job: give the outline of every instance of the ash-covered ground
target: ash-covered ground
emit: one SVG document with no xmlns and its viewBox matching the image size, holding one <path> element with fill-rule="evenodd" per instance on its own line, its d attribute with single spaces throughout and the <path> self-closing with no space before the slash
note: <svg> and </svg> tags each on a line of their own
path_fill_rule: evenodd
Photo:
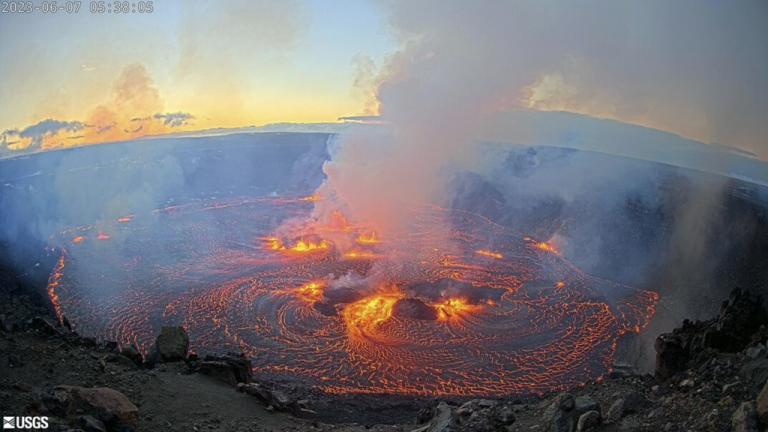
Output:
<svg viewBox="0 0 768 432">
<path fill-rule="evenodd" d="M 12 413 L 47 413 L 61 428 L 166 430 L 355 430 L 371 426 L 378 430 L 573 430 L 594 421 L 597 430 L 729 430 L 732 421 L 757 428 L 758 395 L 767 375 L 765 313 L 756 297 L 734 293 L 727 308 L 719 308 L 734 288 L 757 295 L 766 291 L 766 191 L 757 185 L 654 163 L 559 148 L 487 148 L 500 162 L 485 172 L 458 172 L 452 185 L 455 194 L 448 207 L 415 214 L 447 213 L 468 215 L 455 234 L 467 247 L 439 272 L 421 274 L 406 283 L 408 296 L 392 298 L 387 328 L 374 316 L 371 326 L 346 310 L 364 300 L 308 286 L 329 271 L 364 273 L 378 246 L 364 245 L 351 257 L 331 247 L 309 262 L 270 245 L 269 229 L 310 204 L 304 200 L 322 180 L 322 162 L 327 159 L 325 134 L 261 134 L 187 140 L 161 140 L 132 147 L 123 143 L 1 161 L 4 247 L 2 397 Z M 532 330 L 558 343 L 556 349 L 514 359 L 500 355 L 512 342 L 548 346 L 539 339 L 519 342 L 522 332 Z M 463 306 L 430 289 L 449 280 L 483 288 L 488 293 Z M 115 388 L 127 398 L 108 409 L 92 401 L 106 396 L 59 385 Z M 498 371 L 519 371 L 526 365 L 549 384 L 527 392 L 532 374 L 502 376 Z M 710 323 L 686 325 L 674 335 L 656 339 L 688 319 L 713 319 Z M 445 354 L 429 360 L 437 347 L 427 344 L 422 357 L 410 355 L 425 342 L 441 344 Z M 518 329 L 504 342 L 504 328 L 487 331 L 496 321 Z M 455 373 L 457 379 L 442 381 L 438 368 Z M 394 336 L 407 343 L 381 350 Z M 464 338 L 464 355 L 449 343 Z M 337 355 L 342 351 L 358 355 L 346 363 Z M 345 318 L 361 325 L 351 335 Z M 597 341 L 582 335 L 607 330 Z M 525 307 L 531 323 L 514 315 Z M 280 239 L 289 251 L 297 239 Z M 435 338 L 440 325 L 450 334 Z M 378 312 L 388 300 L 371 303 Z M 585 173 L 586 167 L 601 167 L 600 172 Z M 324 337 L 342 344 L 322 345 Z M 637 293 L 654 293 L 653 302 Z"/>
</svg>

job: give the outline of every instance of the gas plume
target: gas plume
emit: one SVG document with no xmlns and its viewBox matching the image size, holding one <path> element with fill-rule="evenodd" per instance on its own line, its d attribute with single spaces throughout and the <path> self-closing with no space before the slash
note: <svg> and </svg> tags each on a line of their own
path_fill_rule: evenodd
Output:
<svg viewBox="0 0 768 432">
<path fill-rule="evenodd" d="M 737 9 L 718 4 L 646 2 L 637 6 L 598 1 L 557 5 L 529 2 L 422 2 L 386 1 L 390 24 L 403 48 L 391 57 L 378 76 L 377 95 L 380 120 L 387 126 L 352 129 L 341 134 L 331 149 L 332 160 L 325 165 L 326 181 L 317 192 L 328 198 L 317 203 L 315 217 L 321 220 L 341 208 L 352 220 L 370 222 L 385 236 L 407 236 L 409 219 L 403 209 L 411 205 L 445 204 L 450 195 L 447 190 L 450 178 L 461 169 L 479 168 L 478 151 L 475 141 L 503 112 L 521 108 L 572 111 L 656 127 L 706 141 L 723 141 L 767 157 L 764 139 L 768 132 L 763 113 L 768 112 L 765 78 L 768 74 L 768 58 L 764 55 L 768 34 L 760 29 L 768 10 L 762 2 L 750 2 Z"/>
</svg>

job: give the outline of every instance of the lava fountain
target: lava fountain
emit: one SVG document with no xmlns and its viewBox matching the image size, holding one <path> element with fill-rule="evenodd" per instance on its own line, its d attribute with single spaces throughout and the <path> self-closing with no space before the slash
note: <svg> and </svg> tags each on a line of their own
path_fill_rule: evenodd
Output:
<svg viewBox="0 0 768 432">
<path fill-rule="evenodd" d="M 414 228 L 409 238 L 389 239 L 367 227 L 353 225 L 339 212 L 328 225 L 291 239 L 276 234 L 284 221 L 308 217 L 318 196 L 299 198 L 249 197 L 222 201 L 211 199 L 120 218 L 112 222 L 69 229 L 50 240 L 62 253 L 47 290 L 58 312 L 82 333 L 138 346 L 146 352 L 162 324 L 179 323 L 188 329 L 193 349 L 206 352 L 241 350 L 252 359 L 256 376 L 305 383 L 327 393 L 380 393 L 384 394 L 478 396 L 531 394 L 566 388 L 601 376 L 609 371 L 620 336 L 641 330 L 652 316 L 658 297 L 655 293 L 592 277 L 568 262 L 555 247 L 471 213 L 434 207 L 409 210 Z M 387 264 L 388 254 L 410 258 L 396 266 Z M 336 241 L 346 235 L 346 244 Z"/>
</svg>

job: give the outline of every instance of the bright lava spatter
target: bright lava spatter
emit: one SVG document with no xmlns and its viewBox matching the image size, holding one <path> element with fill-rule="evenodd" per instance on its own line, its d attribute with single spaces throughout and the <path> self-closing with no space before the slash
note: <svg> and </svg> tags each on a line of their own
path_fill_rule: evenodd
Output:
<svg viewBox="0 0 768 432">
<path fill-rule="evenodd" d="M 285 219 L 307 216 L 315 199 L 247 198 L 170 207 L 86 227 L 74 227 L 51 240 L 63 253 L 50 279 L 48 292 L 57 309 L 79 332 L 126 344 L 137 343 L 145 352 L 163 324 L 182 324 L 188 329 L 193 351 L 209 352 L 241 350 L 251 357 L 257 377 L 301 382 L 330 393 L 378 393 L 420 395 L 524 395 L 562 389 L 600 377 L 609 371 L 619 337 L 642 330 L 654 313 L 658 294 L 588 276 L 563 258 L 555 248 L 474 214 L 431 207 L 412 212 L 414 228 L 409 239 L 383 239 L 366 227 L 353 227 L 339 214 L 335 224 L 306 237 L 278 238 L 274 232 Z M 376 268 L 375 286 L 338 287 L 333 279 L 353 273 L 362 281 Z M 335 230 L 349 234 L 351 247 L 345 251 L 319 235 Z M 407 263 L 389 267 L 383 262 L 386 256 L 408 257 Z"/>
</svg>

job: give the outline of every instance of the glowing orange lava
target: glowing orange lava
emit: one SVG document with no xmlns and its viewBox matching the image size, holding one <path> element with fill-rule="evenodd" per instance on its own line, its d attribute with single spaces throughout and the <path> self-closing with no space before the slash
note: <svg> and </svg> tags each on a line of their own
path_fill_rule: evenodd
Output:
<svg viewBox="0 0 768 432">
<path fill-rule="evenodd" d="M 324 285 L 319 282 L 310 282 L 304 285 L 303 285 L 296 290 L 300 298 L 310 303 L 313 303 L 319 301 L 323 298 L 324 294 Z"/>
<path fill-rule="evenodd" d="M 61 304 L 59 296 L 56 290 L 59 286 L 64 273 L 65 261 L 65 257 L 62 253 L 49 278 L 47 286 L 47 291 L 51 302 L 54 308 L 55 313 L 60 323 L 63 322 L 63 316 Z"/>
<path fill-rule="evenodd" d="M 356 240 L 357 243 L 363 245 L 369 245 L 381 243 L 375 231 L 371 231 L 371 232 L 367 234 L 363 233 L 358 236 Z"/>
<path fill-rule="evenodd" d="M 451 298 L 434 306 L 438 314 L 438 319 L 444 321 L 465 313 L 472 313 L 480 311 L 482 306 L 470 304 L 466 299 L 460 298 Z"/>
<path fill-rule="evenodd" d="M 475 253 L 479 255 L 480 255 L 497 259 L 502 259 L 503 255 L 499 253 L 487 250 L 480 249 L 482 250 L 476 250 Z"/>
<path fill-rule="evenodd" d="M 378 257 L 378 255 L 372 252 L 360 250 L 352 250 L 343 254 L 344 259 L 374 259 Z"/>
<path fill-rule="evenodd" d="M 299 200 L 301 201 L 310 202 L 316 202 L 321 200 L 321 196 L 317 194 L 314 194 L 312 195 L 300 198 Z"/>
<path fill-rule="evenodd" d="M 533 245 L 538 249 L 547 252 L 555 254 L 559 254 L 559 251 L 553 246 L 550 243 L 546 242 L 538 242 Z"/>
<path fill-rule="evenodd" d="M 303 253 L 304 252 L 312 252 L 320 250 L 328 249 L 329 245 L 325 240 L 318 242 L 307 241 L 303 240 L 299 240 L 294 246 L 290 248 L 291 251 Z"/>
<path fill-rule="evenodd" d="M 287 247 L 278 237 L 267 237 L 262 239 L 265 243 L 265 247 L 270 250 L 277 251 L 285 251 L 301 253 L 313 252 L 327 249 L 331 246 L 327 241 L 323 240 L 317 241 L 312 241 L 301 239 L 296 242 L 293 246 Z"/>
<path fill-rule="evenodd" d="M 362 299 L 345 307 L 343 311 L 343 317 L 347 330 L 352 337 L 362 337 L 371 336 L 376 333 L 376 327 L 391 318 L 394 305 L 397 301 L 403 297 L 402 293 L 392 292 L 383 294 L 376 294 Z"/>
<path fill-rule="evenodd" d="M 72 239 L 72 243 L 77 244 L 78 244 L 82 242 L 86 239 L 84 236 L 77 236 Z"/>
<path fill-rule="evenodd" d="M 107 234 L 103 232 L 99 231 L 96 238 L 101 241 L 109 240 L 111 237 Z"/>
<path fill-rule="evenodd" d="M 221 352 L 241 350 L 254 361 L 253 373 L 260 378 L 299 382 L 325 393 L 361 393 L 475 397 L 541 394 L 585 383 L 609 372 L 621 335 L 642 331 L 655 312 L 658 294 L 590 276 L 558 254 L 555 247 L 474 214 L 438 208 L 408 209 L 414 227 L 409 236 L 387 236 L 384 241 L 367 222 L 352 226 L 341 212 L 321 221 L 311 218 L 308 204 L 299 197 L 240 197 L 222 201 L 207 200 L 154 211 L 151 219 L 137 213 L 131 224 L 120 226 L 117 220 L 69 228 L 51 239 L 63 253 L 49 279 L 48 294 L 59 318 L 62 312 L 80 332 L 124 344 L 135 343 L 146 353 L 163 324 L 180 321 L 188 327 L 193 350 Z M 274 230 L 280 221 L 308 220 L 298 234 Z M 100 228 L 111 234 L 120 232 L 121 242 L 95 242 Z M 175 241 L 179 248 L 155 247 L 158 237 Z M 199 218 L 200 211 L 217 213 L 215 218 Z M 66 254 L 72 242 L 79 243 L 76 254 Z M 98 291 L 106 279 L 116 288 Z M 615 299 L 607 303 L 603 292 Z M 256 245 L 242 239 L 257 239 Z M 371 242 L 382 241 L 386 248 Z"/>
<path fill-rule="evenodd" d="M 117 219 L 117 222 L 122 223 L 126 223 L 130 222 L 133 218 L 133 215 L 129 215 L 127 216 L 121 217 Z"/>
</svg>

